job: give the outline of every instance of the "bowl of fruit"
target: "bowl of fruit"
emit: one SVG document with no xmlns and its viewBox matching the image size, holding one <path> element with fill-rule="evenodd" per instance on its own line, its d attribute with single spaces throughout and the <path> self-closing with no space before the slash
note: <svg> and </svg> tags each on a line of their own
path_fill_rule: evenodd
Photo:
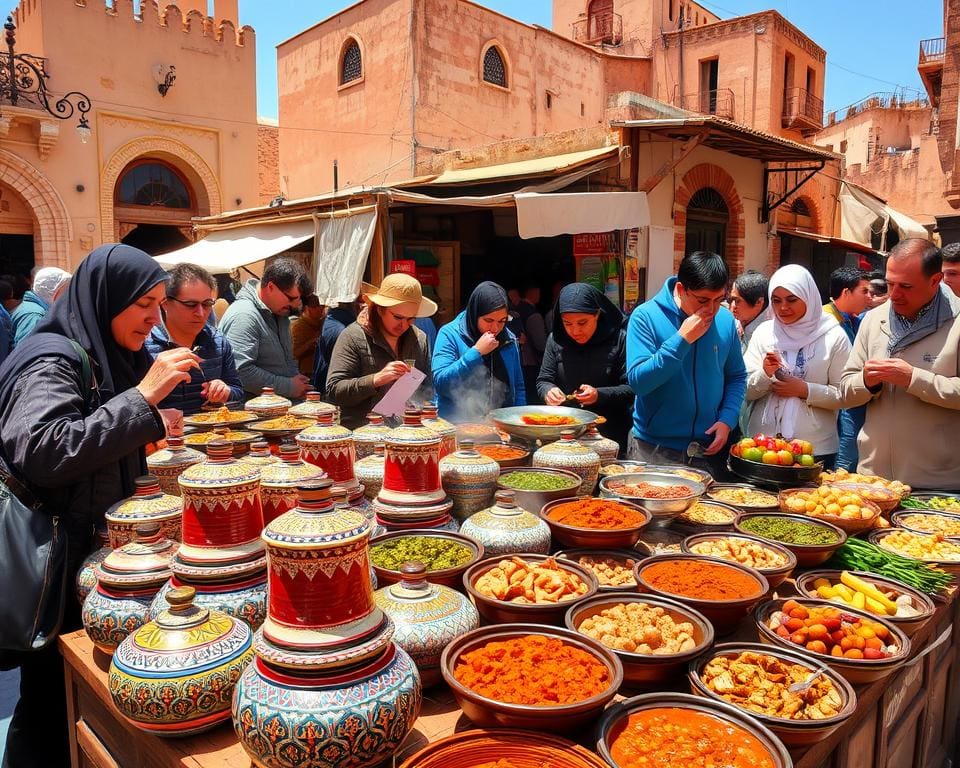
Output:
<svg viewBox="0 0 960 768">
<path fill-rule="evenodd" d="M 908 636 L 912 636 L 934 615 L 936 608 L 930 597 L 901 581 L 867 572 L 825 569 L 809 571 L 796 578 L 796 589 L 803 595 L 863 610 L 883 618 L 903 630 Z"/>
<path fill-rule="evenodd" d="M 773 437 L 762 434 L 757 434 L 752 437 L 743 438 L 731 447 L 728 460 L 731 471 L 750 480 L 783 486 L 817 482 L 823 469 L 823 463 L 816 460 L 814 456 L 814 447 L 809 441 L 798 439 L 787 440 L 780 436 Z"/>
<path fill-rule="evenodd" d="M 781 491 L 779 495 L 780 508 L 786 514 L 801 514 L 825 520 L 832 523 L 850 535 L 855 535 L 873 527 L 880 515 L 880 508 L 874 503 L 855 492 L 828 485 L 822 485 L 815 488 L 802 488 Z"/>
<path fill-rule="evenodd" d="M 862 610 L 819 600 L 802 598 L 786 600 L 771 600 L 757 607 L 755 614 L 759 635 L 762 642 L 790 649 L 803 648 L 815 659 L 832 668 L 853 684 L 871 683 L 889 675 L 908 659 L 910 652 L 910 640 L 902 630 L 886 620 Z"/>
</svg>

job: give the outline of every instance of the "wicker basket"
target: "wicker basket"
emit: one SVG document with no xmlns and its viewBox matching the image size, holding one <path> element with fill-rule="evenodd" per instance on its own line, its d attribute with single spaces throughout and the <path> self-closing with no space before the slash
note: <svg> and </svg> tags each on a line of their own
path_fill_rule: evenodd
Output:
<svg viewBox="0 0 960 768">
<path fill-rule="evenodd" d="M 869 509 L 872 513 L 870 517 L 854 520 L 831 515 L 817 515 L 807 512 L 799 512 L 789 507 L 786 500 L 799 493 L 810 493 L 812 489 L 802 488 L 781 491 L 778 497 L 781 511 L 790 514 L 804 514 L 812 518 L 828 522 L 840 528 L 849 535 L 856 535 L 872 528 L 881 513 L 880 507 L 876 504 L 861 497 L 860 507 Z"/>
<path fill-rule="evenodd" d="M 883 514 L 887 515 L 895 510 L 900 506 L 901 496 L 891 489 L 885 487 L 863 483 L 847 482 L 828 482 L 824 485 L 855 493 L 863 499 L 876 505 Z"/>
</svg>

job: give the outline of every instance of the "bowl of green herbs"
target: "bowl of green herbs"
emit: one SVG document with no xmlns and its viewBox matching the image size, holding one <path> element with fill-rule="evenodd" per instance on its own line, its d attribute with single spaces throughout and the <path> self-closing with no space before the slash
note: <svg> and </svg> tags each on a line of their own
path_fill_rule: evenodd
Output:
<svg viewBox="0 0 960 768">
<path fill-rule="evenodd" d="M 797 514 L 745 513 L 734 523 L 734 529 L 741 533 L 756 536 L 780 544 L 793 553 L 797 559 L 797 567 L 803 568 L 817 566 L 827 561 L 839 547 L 847 541 L 847 534 L 840 528 L 826 521 Z"/>
<path fill-rule="evenodd" d="M 501 471 L 498 483 L 499 490 L 510 490 L 514 492 L 517 505 L 523 509 L 537 515 L 548 502 L 577 495 L 577 491 L 583 479 L 571 471 L 551 468 L 524 467 Z"/>
</svg>

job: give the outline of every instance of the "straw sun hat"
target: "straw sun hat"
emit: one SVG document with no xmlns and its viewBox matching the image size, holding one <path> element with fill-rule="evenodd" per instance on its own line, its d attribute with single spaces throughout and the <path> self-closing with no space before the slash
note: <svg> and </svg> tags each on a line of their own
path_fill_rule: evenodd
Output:
<svg viewBox="0 0 960 768">
<path fill-rule="evenodd" d="M 412 303 L 417 305 L 416 318 L 429 317 L 436 313 L 438 307 L 436 303 L 423 296 L 420 283 L 413 276 L 403 273 L 392 273 L 385 278 L 378 289 L 372 288 L 363 295 L 368 301 L 383 307 L 391 307 L 404 303 Z"/>
</svg>

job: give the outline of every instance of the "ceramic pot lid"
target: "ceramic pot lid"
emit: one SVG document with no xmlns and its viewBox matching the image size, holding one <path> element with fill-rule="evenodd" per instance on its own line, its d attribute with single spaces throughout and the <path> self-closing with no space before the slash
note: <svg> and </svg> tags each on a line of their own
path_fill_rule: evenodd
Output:
<svg viewBox="0 0 960 768">
<path fill-rule="evenodd" d="M 148 468 L 166 468 L 173 469 L 184 467 L 204 461 L 206 457 L 203 453 L 192 448 L 187 447 L 182 436 L 170 436 L 166 439 L 167 447 L 155 452 L 147 457 Z"/>
<path fill-rule="evenodd" d="M 152 475 L 145 475 L 134 479 L 135 488 L 134 495 L 110 507 L 105 514 L 105 518 L 108 523 L 132 523 L 138 521 L 165 520 L 182 515 L 183 500 L 179 497 L 166 494 L 161 492 L 158 478 Z"/>
<path fill-rule="evenodd" d="M 207 462 L 189 467 L 177 480 L 182 488 L 201 491 L 226 486 L 258 482 L 260 478 L 260 470 L 258 466 L 233 459 L 233 447 L 231 443 L 217 439 L 207 445 Z"/>
<path fill-rule="evenodd" d="M 171 575 L 170 565 L 179 545 L 178 543 L 162 537 L 160 524 L 157 522 L 139 523 L 134 529 L 134 540 L 111 552 L 95 569 L 98 582 L 104 586 L 119 589 L 137 589 L 163 584 Z"/>
<path fill-rule="evenodd" d="M 279 460 L 272 464 L 261 467 L 261 488 L 269 486 L 286 488 L 293 487 L 306 480 L 324 478 L 326 476 L 323 470 L 314 465 L 305 462 L 301 459 L 299 446 L 291 443 L 285 443 L 280 447 Z"/>
</svg>

